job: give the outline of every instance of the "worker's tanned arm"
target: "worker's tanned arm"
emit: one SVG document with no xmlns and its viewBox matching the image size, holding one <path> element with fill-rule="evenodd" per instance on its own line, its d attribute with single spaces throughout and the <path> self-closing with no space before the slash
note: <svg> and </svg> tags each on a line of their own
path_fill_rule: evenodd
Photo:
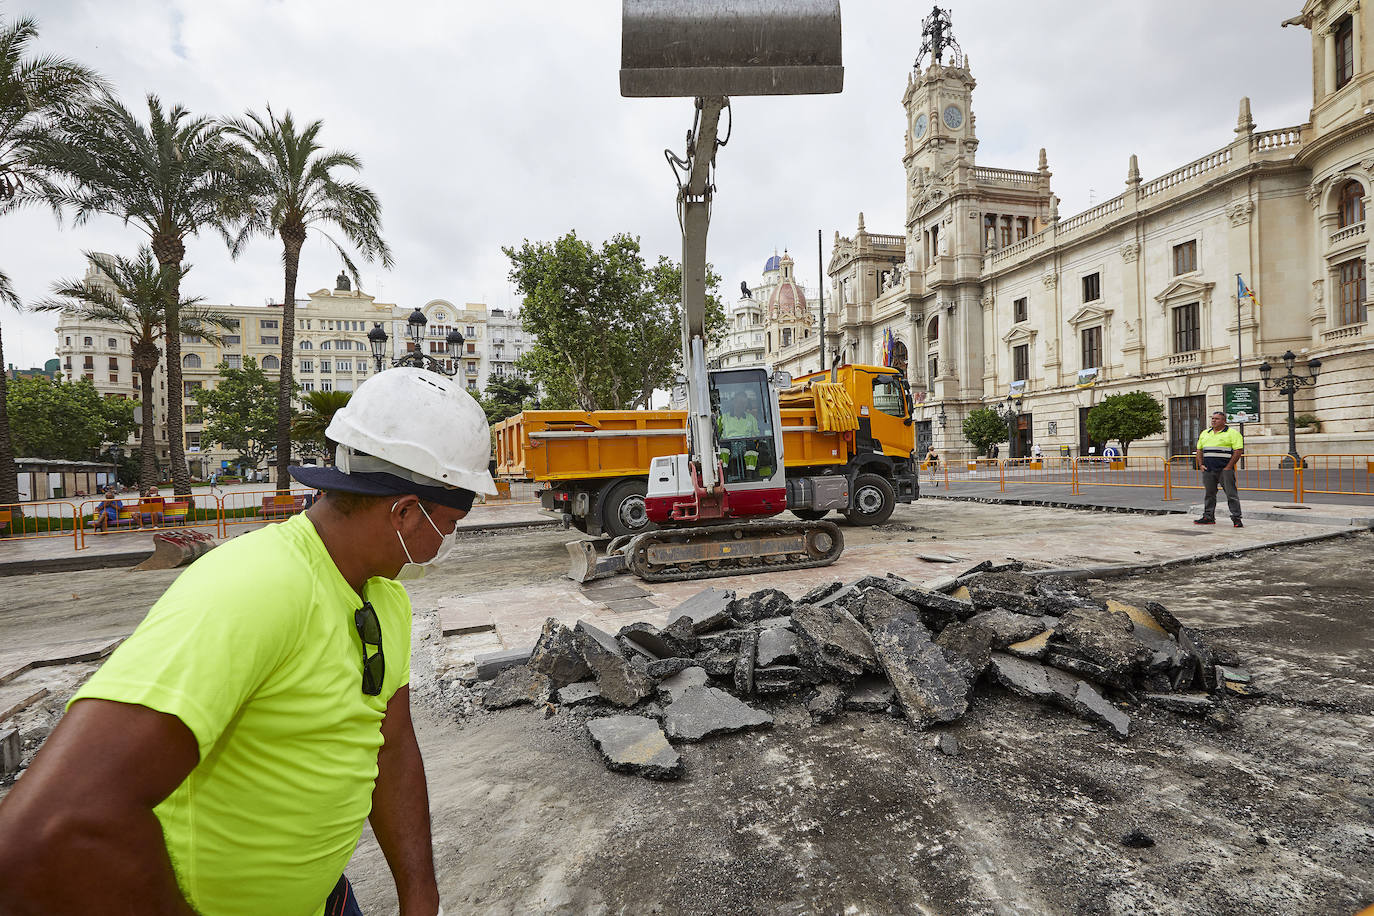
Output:
<svg viewBox="0 0 1374 916">
<path fill-rule="evenodd" d="M 1244 450 L 1243 448 L 1237 448 L 1233 450 L 1230 460 L 1224 469 L 1227 470 L 1233 470 L 1243 456 Z"/>
<path fill-rule="evenodd" d="M 87 698 L 75 703 L 48 739 L 33 764 L 0 806 L 0 874 L 5 891 L 0 897 L 0 915 L 9 916 L 68 913 L 150 914 L 154 916 L 196 916 L 178 887 L 154 807 L 176 789 L 198 763 L 198 748 L 193 734 L 178 718 L 141 706 Z"/>
<path fill-rule="evenodd" d="M 372 809 L 369 820 L 395 880 L 402 916 L 434 916 L 438 909 L 439 901 L 433 863 L 430 816 L 424 767 L 412 724 L 408 685 L 400 688 L 389 701 L 381 730 L 384 743 L 378 755 L 378 774 L 372 798 Z"/>
</svg>

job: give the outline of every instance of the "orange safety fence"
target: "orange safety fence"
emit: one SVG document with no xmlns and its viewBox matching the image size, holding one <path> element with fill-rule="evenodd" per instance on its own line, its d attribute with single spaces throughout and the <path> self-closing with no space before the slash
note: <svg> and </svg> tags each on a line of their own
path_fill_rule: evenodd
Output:
<svg viewBox="0 0 1374 916">
<path fill-rule="evenodd" d="M 46 538 L 72 538 L 75 545 L 79 529 L 73 504 L 66 501 L 43 501 L 8 504 L 0 504 L 0 540 L 16 540 Z"/>
<path fill-rule="evenodd" d="M 1237 490 L 1258 492 L 1275 492 L 1289 494 L 1295 502 L 1301 502 L 1304 485 L 1304 472 L 1299 468 L 1295 473 L 1288 455 L 1263 455 L 1246 453 L 1235 470 Z M 1203 472 L 1197 467 L 1195 455 L 1176 455 L 1170 460 L 1174 487 L 1185 489 L 1204 489 Z"/>
<path fill-rule="evenodd" d="M 1003 460 L 1001 470 L 1003 490 L 1006 484 L 1072 485 L 1075 467 L 1073 457 L 1055 455 L 1051 456 L 1012 458 Z"/>
<path fill-rule="evenodd" d="M 1163 500 L 1173 500 L 1171 468 L 1168 460 L 1159 456 L 1130 456 L 1108 457 L 1087 456 L 1074 458 L 1073 493 L 1080 494 L 1083 486 L 1110 486 L 1161 489 Z"/>
<path fill-rule="evenodd" d="M 221 536 L 227 536 L 231 527 L 284 521 L 308 508 L 314 501 L 314 490 L 295 489 L 287 493 L 279 493 L 275 488 L 253 491 L 236 491 L 223 493 L 219 498 Z"/>
<path fill-rule="evenodd" d="M 88 500 L 81 503 L 78 511 L 83 523 L 78 527 L 77 550 L 86 547 L 88 537 L 125 533 L 190 528 L 209 528 L 217 534 L 221 531 L 219 502 L 212 496 L 185 496 L 141 497 L 134 495 L 117 499 L 119 505 L 114 517 L 102 523 L 100 508 L 102 500 Z"/>
<path fill-rule="evenodd" d="M 1301 492 L 1365 496 L 1374 495 L 1374 455 L 1350 455 L 1319 454 L 1303 456 L 1304 464 L 1300 474 Z"/>
</svg>

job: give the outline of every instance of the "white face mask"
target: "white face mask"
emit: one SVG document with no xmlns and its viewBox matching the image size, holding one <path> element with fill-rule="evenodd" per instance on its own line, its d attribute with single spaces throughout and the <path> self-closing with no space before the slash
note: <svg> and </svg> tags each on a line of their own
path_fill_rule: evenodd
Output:
<svg viewBox="0 0 1374 916">
<path fill-rule="evenodd" d="M 393 578 L 396 581 L 411 581 L 424 577 L 427 572 L 427 567 L 448 557 L 456 545 L 456 522 L 454 530 L 445 536 L 430 517 L 422 504 L 420 504 L 421 511 L 434 529 L 441 536 L 441 544 L 433 557 L 426 561 L 417 563 L 412 558 L 400 532 L 396 531 L 397 536 L 408 560 Z M 393 503 L 392 511 L 398 503 Z"/>
</svg>

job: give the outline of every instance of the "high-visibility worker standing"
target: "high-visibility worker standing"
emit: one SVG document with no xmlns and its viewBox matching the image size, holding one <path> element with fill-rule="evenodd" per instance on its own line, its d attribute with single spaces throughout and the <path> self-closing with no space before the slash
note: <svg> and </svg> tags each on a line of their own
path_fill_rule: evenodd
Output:
<svg viewBox="0 0 1374 916">
<path fill-rule="evenodd" d="M 1244 441 L 1240 433 L 1228 426 L 1224 412 L 1218 411 L 1212 414 L 1210 428 L 1202 432 L 1198 440 L 1196 458 L 1198 467 L 1202 470 L 1205 490 L 1205 502 L 1201 517 L 1195 520 L 1194 524 L 1215 524 L 1215 509 L 1219 481 L 1226 494 L 1228 506 L 1234 527 L 1243 527 L 1241 504 L 1238 497 L 1235 468 L 1244 451 Z"/>
</svg>

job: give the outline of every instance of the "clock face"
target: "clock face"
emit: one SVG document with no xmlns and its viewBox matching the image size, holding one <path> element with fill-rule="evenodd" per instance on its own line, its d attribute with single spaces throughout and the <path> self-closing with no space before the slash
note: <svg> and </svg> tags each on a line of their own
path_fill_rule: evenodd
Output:
<svg viewBox="0 0 1374 916">
<path fill-rule="evenodd" d="M 926 114 L 921 114 L 916 120 L 914 126 L 914 135 L 916 139 L 922 138 L 927 128 L 928 121 Z"/>
<path fill-rule="evenodd" d="M 944 109 L 943 118 L 946 125 L 951 129 L 958 129 L 962 123 L 963 117 L 962 113 L 957 106 L 951 105 Z"/>
</svg>

